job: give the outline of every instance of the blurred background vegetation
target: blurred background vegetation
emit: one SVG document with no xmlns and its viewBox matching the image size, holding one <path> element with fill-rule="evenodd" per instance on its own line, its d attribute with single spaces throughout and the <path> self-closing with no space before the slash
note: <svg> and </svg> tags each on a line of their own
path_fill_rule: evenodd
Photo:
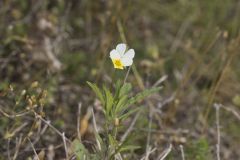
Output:
<svg viewBox="0 0 240 160">
<path fill-rule="evenodd" d="M 25 137 L 30 137 L 33 142 L 36 135 L 40 138 L 34 144 L 38 153 L 46 157 L 53 153 L 53 159 L 63 159 L 64 149 L 61 145 L 61 138 L 49 129 L 41 134 L 38 126 L 45 126 L 35 119 L 33 114 L 26 113 L 28 107 L 41 106 L 38 111 L 58 129 L 65 132 L 68 139 L 74 139 L 76 135 L 78 103 L 82 103 L 81 117 L 87 117 L 89 107 L 95 107 L 97 120 L 101 125 L 101 116 L 95 96 L 87 85 L 86 81 L 94 82 L 101 85 L 105 83 L 111 86 L 115 83 L 116 79 L 122 79 L 126 73 L 126 70 L 120 71 L 114 69 L 109 58 L 109 53 L 119 42 L 126 42 L 130 48 L 134 48 L 136 53 L 134 61 L 135 68 L 128 78 L 136 91 L 152 86 L 163 76 L 167 74 L 168 78 L 164 83 L 164 88 L 158 94 L 151 97 L 155 113 L 152 122 L 150 145 L 158 150 L 150 155 L 150 159 L 154 159 L 171 143 L 175 145 L 167 159 L 181 159 L 179 144 L 183 144 L 186 159 L 206 160 L 216 159 L 216 131 L 214 103 L 221 103 L 227 109 L 220 109 L 221 139 L 221 158 L 228 160 L 235 160 L 240 158 L 240 121 L 228 110 L 240 113 L 240 0 L 118 0 L 114 1 L 96 0 L 1 0 L 0 5 L 0 145 L 0 159 L 14 158 L 17 149 L 19 149 L 15 159 L 26 159 L 35 155 Z M 149 131 L 149 108 L 146 104 L 146 110 L 138 121 L 130 139 L 142 147 L 132 153 L 125 159 L 139 159 L 144 155 Z M 86 127 L 82 131 L 84 144 L 91 148 L 93 136 L 91 119 L 86 119 Z"/>
</svg>

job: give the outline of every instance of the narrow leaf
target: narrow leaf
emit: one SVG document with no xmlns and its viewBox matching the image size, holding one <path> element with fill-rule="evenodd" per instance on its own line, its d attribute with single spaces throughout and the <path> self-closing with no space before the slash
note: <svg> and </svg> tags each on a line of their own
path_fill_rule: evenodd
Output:
<svg viewBox="0 0 240 160">
<path fill-rule="evenodd" d="M 104 104 L 104 98 L 102 93 L 98 87 L 97 86 L 97 85 L 87 81 L 87 83 L 92 89 L 95 93 L 101 102 L 103 106 Z"/>
<path fill-rule="evenodd" d="M 108 90 L 105 86 L 103 87 L 106 99 L 106 103 L 105 101 L 106 105 L 105 108 L 106 106 L 106 112 L 109 116 L 110 111 L 112 110 L 113 102 L 113 97 L 110 91 L 109 92 L 109 88 Z"/>
<path fill-rule="evenodd" d="M 131 91 L 132 87 L 130 83 L 125 83 L 121 88 L 120 90 L 119 97 L 123 97 L 122 96 L 127 94 Z"/>
<path fill-rule="evenodd" d="M 77 158 L 77 160 L 81 160 L 85 157 L 88 157 L 89 154 L 87 149 L 85 147 L 79 140 L 75 139 L 72 143 L 71 145 L 74 152 Z"/>
<path fill-rule="evenodd" d="M 128 95 L 125 95 L 121 97 L 119 101 L 118 100 L 115 110 L 116 115 L 117 113 L 122 111 L 124 106 L 127 106 L 125 104 L 127 103 Z"/>
<path fill-rule="evenodd" d="M 132 109 L 129 111 L 123 114 L 118 118 L 121 120 L 123 120 L 127 118 L 132 114 L 140 110 L 142 108 L 138 107 L 133 109 Z"/>
<path fill-rule="evenodd" d="M 145 90 L 139 93 L 135 96 L 130 99 L 127 104 L 128 105 L 130 105 L 142 100 L 146 97 L 147 97 L 152 94 L 159 91 L 162 87 L 156 87 L 158 88 L 153 88 Z"/>
<path fill-rule="evenodd" d="M 120 152 L 128 151 L 133 150 L 135 150 L 141 148 L 140 146 L 130 145 L 122 147 L 121 147 L 119 151 Z"/>
</svg>

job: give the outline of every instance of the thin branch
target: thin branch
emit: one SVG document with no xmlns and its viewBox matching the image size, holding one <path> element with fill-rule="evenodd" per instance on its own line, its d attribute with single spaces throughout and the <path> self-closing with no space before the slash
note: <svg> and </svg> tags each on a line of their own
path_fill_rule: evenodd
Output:
<svg viewBox="0 0 240 160">
<path fill-rule="evenodd" d="M 181 154 L 182 158 L 182 160 L 185 160 L 185 156 L 183 147 L 184 146 L 180 145 Z"/>
<path fill-rule="evenodd" d="M 30 143 L 35 155 L 38 160 L 40 160 L 40 158 L 39 158 L 37 153 L 34 147 L 34 146 L 29 138 L 27 138 Z"/>
<path fill-rule="evenodd" d="M 115 156 L 116 159 L 117 157 L 117 160 L 123 160 L 123 159 L 120 153 L 117 153 Z"/>
<path fill-rule="evenodd" d="M 174 40 L 170 49 L 171 54 L 172 53 L 176 52 L 179 47 L 181 43 L 181 41 L 184 35 L 191 24 L 192 20 L 192 17 L 191 17 L 189 18 L 188 18 L 184 21 L 183 22 L 180 27 Z"/>
<path fill-rule="evenodd" d="M 7 144 L 7 148 L 8 160 L 11 160 L 10 156 L 10 152 L 9 148 L 10 144 L 10 138 L 8 138 Z"/>
<path fill-rule="evenodd" d="M 149 155 L 156 151 L 158 149 L 156 148 L 151 149 L 151 147 L 150 147 L 147 152 L 146 155 L 147 156 L 145 156 L 140 159 L 143 160 L 149 157 Z"/>
<path fill-rule="evenodd" d="M 53 47 L 51 41 L 49 37 L 44 37 L 44 46 L 45 52 L 47 56 L 52 63 L 52 65 L 54 68 L 54 69 L 58 70 L 60 69 L 62 64 L 61 63 L 57 58 L 53 52 Z"/>
<path fill-rule="evenodd" d="M 44 134 L 48 127 L 48 126 L 46 123 L 43 128 L 39 134 L 37 135 L 39 136 L 36 136 L 34 141 L 32 142 L 34 146 L 38 141 L 39 141 L 40 137 Z M 27 145 L 29 146 L 25 146 L 27 147 L 23 150 L 25 151 L 30 150 L 28 149 L 32 146 Z"/>
<path fill-rule="evenodd" d="M 60 136 L 62 137 L 62 133 L 52 125 L 51 125 L 50 121 L 48 121 L 42 118 L 41 116 L 34 112 L 36 117 L 40 119 L 41 120 L 46 124 L 54 131 Z M 70 144 L 71 142 L 66 136 L 65 138 Z"/>
<path fill-rule="evenodd" d="M 163 153 L 159 155 L 157 159 L 160 160 L 164 160 L 169 153 L 171 152 L 172 148 L 172 144 L 170 144 L 170 146 L 162 152 Z"/>
<path fill-rule="evenodd" d="M 48 121 L 44 119 L 39 115 L 37 115 L 35 116 L 41 120 L 46 124 L 53 130 L 58 134 L 61 136 L 62 136 L 62 133 L 57 129 L 53 126 L 52 126 L 50 121 L 48 119 Z"/>
<path fill-rule="evenodd" d="M 239 121 L 240 119 L 240 115 L 237 111 L 232 108 L 228 107 L 225 107 L 222 105 L 219 106 L 224 109 L 229 112 L 231 112 Z"/>
<path fill-rule="evenodd" d="M 13 160 L 15 160 L 17 158 L 19 151 L 22 141 L 22 135 L 20 135 L 20 137 L 17 143 L 16 144 L 15 155 L 14 153 Z M 17 142 L 17 139 L 16 140 Z"/>
<path fill-rule="evenodd" d="M 30 112 L 30 111 L 23 112 L 15 114 L 16 115 L 11 115 L 7 113 L 0 108 L 0 112 L 6 117 L 10 118 L 14 118 L 24 116 Z"/>
<path fill-rule="evenodd" d="M 92 107 L 92 109 L 93 123 L 96 134 L 98 134 L 98 130 L 95 117 L 94 112 Z M 97 145 L 99 149 L 100 150 L 101 150 L 101 146 L 99 140 L 96 138 Z"/>
<path fill-rule="evenodd" d="M 66 160 L 68 160 L 68 151 L 66 141 L 65 133 L 63 131 L 62 136 L 62 137 L 64 145 L 65 152 L 66 158 Z"/>
<path fill-rule="evenodd" d="M 170 103 L 175 99 L 176 95 L 174 92 L 172 95 L 164 100 L 163 101 L 163 102 L 158 103 L 158 104 L 157 108 L 162 109 L 162 107 Z"/>
<path fill-rule="evenodd" d="M 81 142 L 81 138 L 80 127 L 81 113 L 81 111 L 82 103 L 79 103 L 78 106 L 78 113 L 77 118 L 78 116 L 77 121 L 77 130 L 78 138 Z"/>
<path fill-rule="evenodd" d="M 121 39 L 124 43 L 127 43 L 126 37 L 124 31 L 123 26 L 120 20 L 117 21 L 117 26 Z"/>
<path fill-rule="evenodd" d="M 214 104 L 214 106 L 216 110 L 216 118 L 217 132 L 217 146 L 216 144 L 217 151 L 216 155 L 217 153 L 217 160 L 220 160 L 220 135 L 221 137 L 220 133 L 220 129 L 219 116 L 219 111 L 220 105 L 218 104 Z"/>
<path fill-rule="evenodd" d="M 173 135 L 180 134 L 186 134 L 190 133 L 190 131 L 186 129 L 180 129 L 180 128 L 175 130 L 169 129 L 165 128 L 167 129 L 161 131 L 157 129 L 151 129 L 151 131 L 149 131 L 153 133 L 166 134 L 175 134 Z M 133 129 L 137 131 L 141 131 L 148 132 L 148 129 L 144 128 L 137 128 L 133 127 Z"/>
<path fill-rule="evenodd" d="M 132 66 L 128 67 L 128 70 L 124 79 L 124 84 L 125 84 L 130 72 L 131 68 L 131 67 Z"/>
<path fill-rule="evenodd" d="M 152 114 L 152 109 L 150 109 L 149 116 L 150 120 L 149 121 L 148 132 L 149 130 L 147 138 L 146 154 L 145 160 L 147 160 L 149 156 L 149 153 L 148 155 L 149 151 L 148 153 L 149 149 L 151 148 L 150 145 L 151 134 L 152 124 L 152 116 L 153 112 Z"/>
<path fill-rule="evenodd" d="M 28 122 L 24 122 L 21 126 L 17 127 L 14 131 L 13 130 L 11 134 L 14 135 L 16 135 L 17 132 L 21 131 L 24 127 L 28 125 Z"/>
<path fill-rule="evenodd" d="M 95 115 L 93 109 L 92 110 L 93 122 L 94 128 L 96 132 L 97 134 L 98 132 L 98 130 L 96 122 Z"/>
<path fill-rule="evenodd" d="M 127 137 L 131 131 L 132 131 L 135 124 L 140 114 L 140 112 L 138 112 L 135 116 L 133 120 L 132 121 L 132 122 L 127 130 L 121 138 L 121 142 L 124 142 Z"/>
<path fill-rule="evenodd" d="M 165 75 L 163 76 L 157 81 L 156 81 L 152 87 L 156 87 L 166 80 L 168 77 L 169 76 Z"/>
</svg>

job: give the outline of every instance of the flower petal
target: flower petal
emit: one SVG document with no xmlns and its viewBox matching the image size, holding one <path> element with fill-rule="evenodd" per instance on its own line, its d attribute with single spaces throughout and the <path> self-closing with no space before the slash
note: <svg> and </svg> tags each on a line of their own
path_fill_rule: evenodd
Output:
<svg viewBox="0 0 240 160">
<path fill-rule="evenodd" d="M 128 58 L 133 59 L 135 55 L 135 51 L 132 49 L 128 50 L 124 55 L 123 58 Z"/>
<path fill-rule="evenodd" d="M 116 49 L 119 53 L 121 57 L 123 56 L 126 50 L 126 44 L 122 43 L 120 45 L 119 43 L 116 47 Z"/>
<path fill-rule="evenodd" d="M 132 58 L 124 57 L 121 59 L 123 66 L 131 66 L 133 62 L 133 59 Z"/>
<path fill-rule="evenodd" d="M 120 55 L 116 49 L 113 49 L 110 53 L 110 58 L 113 59 L 120 59 L 121 56 Z"/>
</svg>

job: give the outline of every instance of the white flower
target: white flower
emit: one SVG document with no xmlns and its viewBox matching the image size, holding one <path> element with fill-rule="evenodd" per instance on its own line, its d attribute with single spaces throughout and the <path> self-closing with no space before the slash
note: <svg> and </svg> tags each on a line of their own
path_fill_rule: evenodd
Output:
<svg viewBox="0 0 240 160">
<path fill-rule="evenodd" d="M 114 65 L 114 68 L 120 69 L 124 69 L 124 67 L 131 66 L 133 62 L 133 59 L 135 55 L 135 51 L 132 49 L 128 49 L 130 50 L 126 51 L 126 44 L 122 43 L 116 46 L 116 49 L 113 49 L 110 53 L 110 58 L 111 58 Z"/>
</svg>

